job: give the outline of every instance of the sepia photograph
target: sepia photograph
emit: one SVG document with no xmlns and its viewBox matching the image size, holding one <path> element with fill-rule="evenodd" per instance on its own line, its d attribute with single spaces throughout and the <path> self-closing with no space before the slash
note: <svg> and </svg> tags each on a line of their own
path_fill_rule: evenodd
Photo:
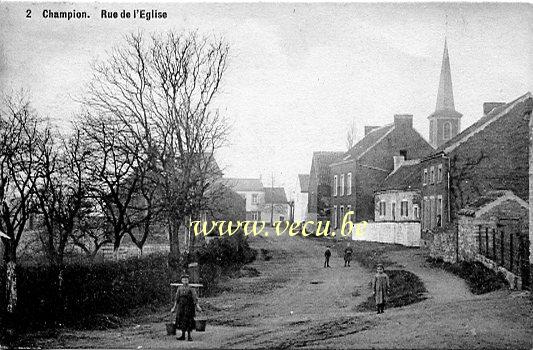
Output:
<svg viewBox="0 0 533 350">
<path fill-rule="evenodd" d="M 239 2 L 138 2 L 33 2 L 0 0 L 0 349 L 533 349 L 533 340 L 533 84 L 533 8 L 529 2 Z"/>
</svg>

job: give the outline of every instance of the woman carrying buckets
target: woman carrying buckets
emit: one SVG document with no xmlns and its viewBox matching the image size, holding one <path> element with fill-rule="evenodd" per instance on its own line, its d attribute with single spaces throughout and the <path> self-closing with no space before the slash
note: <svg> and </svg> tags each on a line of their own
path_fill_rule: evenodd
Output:
<svg viewBox="0 0 533 350">
<path fill-rule="evenodd" d="M 175 303 L 170 312 L 176 311 L 176 328 L 182 331 L 181 337 L 177 340 L 185 340 L 185 333 L 186 331 L 188 336 L 187 340 L 192 342 L 191 332 L 195 327 L 195 312 L 197 309 L 200 313 L 202 310 L 198 304 L 198 301 L 196 292 L 189 284 L 189 276 L 185 274 L 181 276 L 182 285 L 178 287 L 176 294 Z"/>
</svg>

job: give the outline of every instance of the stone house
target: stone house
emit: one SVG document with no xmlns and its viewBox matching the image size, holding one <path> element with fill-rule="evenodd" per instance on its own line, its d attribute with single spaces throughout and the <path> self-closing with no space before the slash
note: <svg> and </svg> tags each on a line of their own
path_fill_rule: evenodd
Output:
<svg viewBox="0 0 533 350">
<path fill-rule="evenodd" d="M 529 262 L 528 215 L 529 207 L 528 203 L 510 191 L 502 190 L 498 191 L 490 191 L 459 211 L 457 230 L 448 230 L 434 236 L 434 240 L 430 248 L 430 254 L 434 257 L 439 257 L 448 262 L 464 261 L 479 261 L 489 268 L 504 274 L 513 289 L 520 289 L 529 285 Z"/>
<path fill-rule="evenodd" d="M 489 103 L 484 105 L 484 115 L 476 122 L 455 137 L 443 144 L 433 153 L 422 159 L 420 172 L 422 203 L 421 218 L 422 230 L 432 230 L 438 227 L 444 227 L 455 221 L 460 210 L 491 190 L 510 190 L 525 201 L 528 197 L 528 174 L 529 118 L 527 114 L 526 101 L 532 98 L 530 92 L 509 103 Z"/>
<path fill-rule="evenodd" d="M 331 214 L 332 228 L 335 229 L 341 223 L 344 213 L 350 210 L 354 210 L 355 216 L 351 219 L 356 221 L 369 220 L 373 221 L 375 212 L 374 201 L 374 193 L 379 187 L 387 176 L 394 170 L 393 156 L 402 156 L 406 160 L 419 158 L 433 151 L 433 149 L 429 144 L 413 127 L 413 115 L 394 115 L 394 123 L 373 129 L 365 128 L 366 133 L 364 137 L 345 153 L 342 159 L 330 165 L 331 170 L 330 183 L 333 190 L 331 196 Z"/>
<path fill-rule="evenodd" d="M 308 208 L 308 200 L 309 178 L 309 174 L 298 174 L 298 185 L 296 190 L 296 194 L 294 204 L 294 221 L 305 221 L 307 218 Z"/>
<path fill-rule="evenodd" d="M 395 156 L 394 162 L 395 168 L 386 178 L 375 193 L 375 222 L 420 222 L 420 179 L 419 175 L 421 166 L 420 159 L 409 160 L 405 161 L 402 156 Z"/>
<path fill-rule="evenodd" d="M 308 210 L 307 219 L 312 221 L 323 220 L 329 220 L 330 216 L 330 201 L 332 189 L 331 190 L 330 171 L 329 165 L 341 159 L 345 152 L 338 152 L 322 151 L 320 152 L 314 152 L 313 155 L 309 178 L 308 193 Z"/>
</svg>

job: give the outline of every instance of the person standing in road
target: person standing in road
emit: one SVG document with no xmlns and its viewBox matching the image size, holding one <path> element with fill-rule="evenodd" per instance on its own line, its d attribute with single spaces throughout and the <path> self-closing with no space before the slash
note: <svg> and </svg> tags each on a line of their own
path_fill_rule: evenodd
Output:
<svg viewBox="0 0 533 350">
<path fill-rule="evenodd" d="M 353 250 L 350 245 L 350 243 L 348 243 L 347 247 L 344 252 L 344 264 L 345 268 L 347 265 L 349 268 L 350 264 L 351 260 L 352 260 Z"/>
<path fill-rule="evenodd" d="M 326 250 L 324 254 L 325 258 L 324 267 L 331 267 L 329 266 L 329 262 L 331 255 L 331 251 L 329 245 L 326 249 Z"/>
<path fill-rule="evenodd" d="M 182 285 L 178 287 L 176 294 L 176 300 L 174 305 L 171 310 L 171 314 L 176 310 L 176 328 L 182 330 L 182 335 L 177 340 L 185 340 L 185 331 L 188 335 L 188 341 L 192 341 L 191 333 L 194 328 L 195 330 L 195 310 L 201 311 L 198 301 L 196 292 L 189 284 L 189 276 L 185 274 L 181 276 Z"/>
<path fill-rule="evenodd" d="M 375 302 L 377 307 L 377 313 L 380 314 L 384 312 L 384 308 L 387 295 L 390 287 L 389 283 L 389 279 L 388 275 L 384 272 L 384 268 L 382 264 L 377 264 L 377 272 L 374 277 L 373 284 L 373 293 L 375 298 Z"/>
</svg>

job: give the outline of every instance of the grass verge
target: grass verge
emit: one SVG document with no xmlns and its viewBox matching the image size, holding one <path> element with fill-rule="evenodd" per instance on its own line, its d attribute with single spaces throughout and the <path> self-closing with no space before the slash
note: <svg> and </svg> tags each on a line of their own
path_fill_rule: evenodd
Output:
<svg viewBox="0 0 533 350">
<path fill-rule="evenodd" d="M 470 262 L 464 261 L 457 263 L 451 263 L 443 261 L 442 259 L 428 258 L 427 261 L 432 267 L 441 268 L 462 278 L 466 281 L 471 292 L 476 295 L 483 294 L 508 287 L 508 283 L 502 273 L 497 273 L 486 267 L 481 262 Z"/>
</svg>

